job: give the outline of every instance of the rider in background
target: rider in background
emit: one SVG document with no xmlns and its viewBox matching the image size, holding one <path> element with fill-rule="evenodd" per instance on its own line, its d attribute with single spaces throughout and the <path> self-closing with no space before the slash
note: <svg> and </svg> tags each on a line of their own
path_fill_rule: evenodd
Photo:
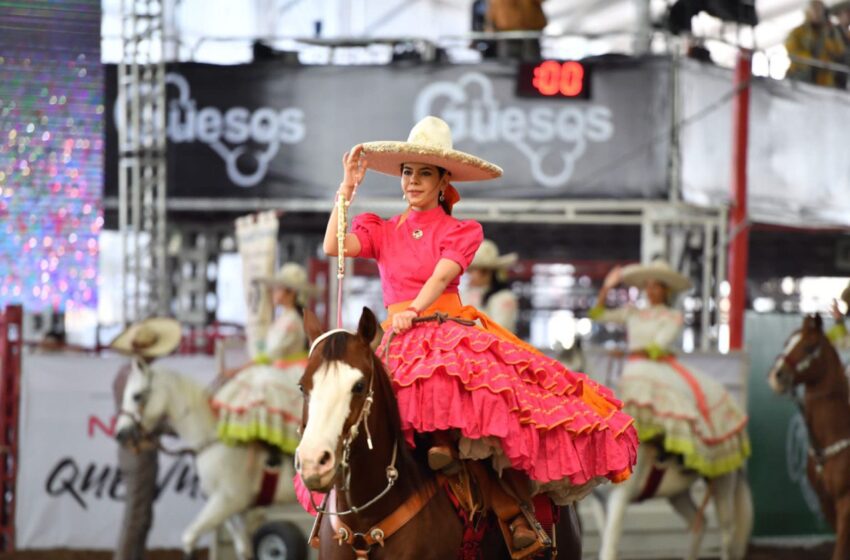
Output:
<svg viewBox="0 0 850 560">
<path fill-rule="evenodd" d="M 750 453 L 750 443 L 746 432 L 747 416 L 724 387 L 709 377 L 687 368 L 676 359 L 674 350 L 682 329 L 683 317 L 681 312 L 669 306 L 677 293 L 690 288 L 690 280 L 672 269 L 666 262 L 658 260 L 648 265 L 631 265 L 624 268 L 616 267 L 607 274 L 590 317 L 598 321 L 624 324 L 626 328 L 628 353 L 616 394 L 624 401 L 624 411 L 634 417 L 641 443 L 654 442 L 664 452 L 681 456 L 684 466 L 711 478 L 739 469 Z M 644 289 L 648 304 L 643 307 L 628 305 L 610 311 L 604 308 L 608 292 L 621 283 Z"/>
<path fill-rule="evenodd" d="M 842 312 L 840 305 L 838 300 L 833 300 L 833 304 L 831 310 L 835 323 L 826 333 L 831 343 L 840 351 L 842 351 L 850 349 L 850 336 L 844 322 L 844 318 L 846 314 L 850 314 L 850 284 L 842 291 L 840 299 L 845 305 L 846 311 Z"/>
<path fill-rule="evenodd" d="M 259 440 L 287 454 L 292 454 L 297 446 L 302 406 L 302 397 L 297 385 L 306 363 L 307 349 L 302 317 L 303 305 L 319 291 L 308 280 L 306 270 L 296 263 L 285 263 L 274 277 L 256 280 L 271 289 L 273 305 L 280 311 L 266 334 L 263 347 L 253 362 L 224 373 L 230 380 L 216 392 L 211 404 L 218 413 L 218 433 L 223 442 L 233 444 L 245 443 Z"/>
<path fill-rule="evenodd" d="M 462 296 L 463 301 L 467 304 L 480 309 L 497 323 L 512 333 L 516 333 L 519 305 L 517 296 L 510 288 L 504 277 L 507 270 L 516 262 L 518 258 L 516 252 L 500 256 L 498 247 L 492 240 L 484 239 L 478 249 L 472 262 L 467 269 L 468 285 Z"/>
<path fill-rule="evenodd" d="M 480 223 L 452 218 L 452 207 L 461 197 L 449 181 L 481 181 L 498 178 L 503 171 L 487 161 L 453 149 L 449 124 L 435 117 L 426 117 L 413 128 L 406 142 L 374 142 L 356 146 L 342 158 L 344 175 L 338 191 L 350 202 L 368 167 L 398 178 L 408 210 L 387 220 L 370 213 L 358 215 L 344 239 L 345 255 L 377 260 L 388 317 L 384 324 L 387 332 L 378 354 L 384 358 L 396 391 L 403 428 L 411 444 L 419 433 L 418 444 L 428 446 L 428 465 L 447 474 L 460 467 L 457 458 L 489 460 L 500 477 L 474 460 L 468 467 L 489 472 L 477 480 L 490 486 L 493 508 L 515 558 L 526 558 L 542 545 L 525 514 L 533 490 L 547 494 L 559 505 L 579 499 L 601 482 L 628 478 L 636 458 L 637 442 L 631 419 L 619 411 L 620 404 L 609 390 L 543 355 L 473 307 L 461 304 L 458 288 L 460 274 L 468 268 L 484 237 Z M 338 254 L 337 211 L 333 208 L 326 231 L 323 248 L 330 257 Z M 430 320 L 413 324 L 415 318 L 435 317 L 437 312 L 472 323 Z"/>
<path fill-rule="evenodd" d="M 156 483 L 158 467 L 158 449 L 159 437 L 169 431 L 166 425 L 160 425 L 153 431 L 119 445 L 118 457 L 119 467 L 126 491 L 123 519 L 113 560 L 143 560 L 148 536 L 153 520 L 153 505 L 156 495 Z M 178 321 L 168 318 L 151 318 L 132 325 L 117 336 L 109 346 L 113 350 L 150 364 L 156 359 L 172 353 L 179 345 L 181 338 L 181 327 Z M 120 413 L 124 389 L 132 369 L 132 360 L 119 370 L 113 383 L 113 393 L 117 409 Z"/>
</svg>

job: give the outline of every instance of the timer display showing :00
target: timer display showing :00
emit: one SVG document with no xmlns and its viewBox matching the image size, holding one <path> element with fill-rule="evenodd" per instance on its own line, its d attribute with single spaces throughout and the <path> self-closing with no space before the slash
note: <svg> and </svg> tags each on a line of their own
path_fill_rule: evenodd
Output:
<svg viewBox="0 0 850 560">
<path fill-rule="evenodd" d="M 517 95 L 524 97 L 537 97 L 579 99 L 587 99 L 589 95 L 588 72 L 585 66 L 577 61 L 568 61 L 546 60 L 535 64 L 522 64 L 517 75 Z"/>
</svg>

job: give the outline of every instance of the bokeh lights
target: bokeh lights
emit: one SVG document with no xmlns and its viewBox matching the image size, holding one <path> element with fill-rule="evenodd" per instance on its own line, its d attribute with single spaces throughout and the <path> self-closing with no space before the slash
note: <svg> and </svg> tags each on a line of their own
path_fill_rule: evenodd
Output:
<svg viewBox="0 0 850 560">
<path fill-rule="evenodd" d="M 98 236 L 103 225 L 102 199 L 103 181 L 103 76 L 100 58 L 100 0 L 7 2 L 3 14 L 4 31 L 0 36 L 0 190 L 0 305 L 19 301 L 30 311 L 96 306 L 97 295 Z"/>
</svg>

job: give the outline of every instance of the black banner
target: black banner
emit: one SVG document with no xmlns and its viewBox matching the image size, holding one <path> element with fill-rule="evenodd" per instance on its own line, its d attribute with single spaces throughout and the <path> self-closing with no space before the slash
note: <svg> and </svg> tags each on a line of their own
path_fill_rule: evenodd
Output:
<svg viewBox="0 0 850 560">
<path fill-rule="evenodd" d="M 453 130 L 455 147 L 491 160 L 506 169 L 503 180 L 464 187 L 464 196 L 507 198 L 663 198 L 666 194 L 667 142 L 656 138 L 669 127 L 667 63 L 651 59 L 618 64 L 596 64 L 592 74 L 592 95 L 587 99 L 517 98 L 517 66 L 512 64 L 388 66 L 294 66 L 276 62 L 231 66 L 184 64 L 171 66 L 167 74 L 168 114 L 169 198 L 239 198 L 300 199 L 327 198 L 339 186 L 342 153 L 360 141 L 405 139 L 414 122 L 431 113 L 448 121 Z M 116 67 L 107 67 L 106 196 L 117 196 Z M 370 173 L 359 196 L 398 196 L 398 179 Z"/>
</svg>

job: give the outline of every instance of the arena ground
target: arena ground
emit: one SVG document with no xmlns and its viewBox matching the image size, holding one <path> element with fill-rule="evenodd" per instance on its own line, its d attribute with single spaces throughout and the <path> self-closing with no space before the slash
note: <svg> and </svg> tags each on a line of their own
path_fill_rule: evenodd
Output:
<svg viewBox="0 0 850 560">
<path fill-rule="evenodd" d="M 828 543 L 812 548 L 783 548 L 764 546 L 751 547 L 746 560 L 829 560 L 831 554 L 832 544 Z M 44 550 L 46 551 L 31 551 L 0 554 L 0 560 L 111 560 L 111 553 L 99 551 Z M 181 552 L 174 550 L 157 550 L 147 553 L 146 560 L 182 560 Z M 203 550 L 198 556 L 198 560 L 207 560 L 207 553 Z"/>
</svg>

